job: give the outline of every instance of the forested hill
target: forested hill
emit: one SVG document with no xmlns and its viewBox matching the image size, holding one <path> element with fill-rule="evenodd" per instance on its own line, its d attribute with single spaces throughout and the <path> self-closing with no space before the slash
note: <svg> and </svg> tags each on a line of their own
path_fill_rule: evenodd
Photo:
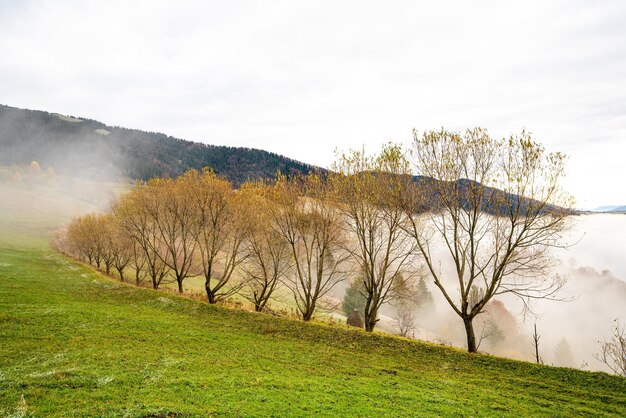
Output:
<svg viewBox="0 0 626 418">
<path fill-rule="evenodd" d="M 47 112 L 21 109 L 0 105 L 0 165 L 28 164 L 35 160 L 43 167 L 51 166 L 57 173 L 63 173 L 105 177 L 117 175 L 134 179 L 146 179 L 156 176 L 178 176 L 188 169 L 208 167 L 237 184 L 249 179 L 274 176 L 278 170 L 284 173 L 308 172 L 314 167 L 277 154 L 256 149 L 209 145 L 184 140 L 158 133 L 109 126 L 97 121 L 66 116 Z"/>
</svg>

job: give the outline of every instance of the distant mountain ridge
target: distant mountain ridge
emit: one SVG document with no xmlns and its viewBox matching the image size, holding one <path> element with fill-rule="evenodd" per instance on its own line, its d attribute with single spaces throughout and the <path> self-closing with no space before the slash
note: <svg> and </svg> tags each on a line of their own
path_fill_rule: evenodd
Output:
<svg viewBox="0 0 626 418">
<path fill-rule="evenodd" d="M 139 180 L 145 180 L 157 176 L 175 177 L 187 170 L 209 167 L 235 184 L 240 184 L 246 180 L 273 177 L 279 171 L 288 174 L 307 173 L 316 167 L 268 151 L 247 148 L 209 145 L 176 138 L 160 133 L 109 126 L 94 120 L 34 110 L 20 109 L 0 104 L 0 165 L 27 164 L 34 160 L 45 166 L 51 166 L 56 172 L 110 178 L 112 174 Z"/>
<path fill-rule="evenodd" d="M 593 212 L 626 212 L 626 205 L 622 205 L 620 206 L 601 206 L 596 208 L 591 211 Z"/>
</svg>

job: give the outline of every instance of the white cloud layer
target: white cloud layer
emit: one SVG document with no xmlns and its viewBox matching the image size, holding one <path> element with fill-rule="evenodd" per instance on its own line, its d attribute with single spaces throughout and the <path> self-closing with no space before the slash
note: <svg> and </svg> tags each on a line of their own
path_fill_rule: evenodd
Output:
<svg viewBox="0 0 626 418">
<path fill-rule="evenodd" d="M 529 129 L 550 150 L 566 152 L 570 157 L 568 185 L 581 208 L 607 204 L 626 204 L 626 76 L 626 3 L 619 1 L 504 2 L 500 1 L 469 2 L 281 1 L 176 2 L 158 1 L 0 1 L 0 103 L 83 116 L 110 124 L 168 133 L 178 137 L 210 143 L 267 149 L 313 164 L 329 166 L 335 148 L 368 146 L 372 150 L 388 139 L 409 143 L 413 126 L 421 131 L 443 127 L 455 130 L 484 125 L 497 137 Z"/>
</svg>

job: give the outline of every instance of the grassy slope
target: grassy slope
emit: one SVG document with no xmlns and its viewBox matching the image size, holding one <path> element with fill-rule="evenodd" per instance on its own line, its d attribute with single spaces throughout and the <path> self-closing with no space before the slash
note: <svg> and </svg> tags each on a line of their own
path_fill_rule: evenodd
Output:
<svg viewBox="0 0 626 418">
<path fill-rule="evenodd" d="M 2 249 L 0 253 L 0 416 L 24 410 L 40 415 L 136 415 L 175 412 L 197 415 L 215 414 L 238 415 L 309 415 L 313 413 L 359 415 L 456 414 L 479 415 L 528 414 L 563 415 L 604 413 L 626 415 L 626 380 L 604 374 L 545 367 L 482 355 L 471 356 L 457 350 L 388 337 L 218 308 L 154 291 L 138 289 L 116 283 L 45 249 Z"/>
<path fill-rule="evenodd" d="M 51 214 L 48 222 L 39 215 L 37 223 L 30 222 L 25 208 L 18 222 L 0 215 L 0 415 L 66 416 L 70 415 L 141 416 L 149 414 L 224 415 L 260 416 L 309 415 L 401 416 L 406 415 L 557 415 L 604 414 L 626 416 L 626 379 L 602 374 L 540 366 L 482 355 L 470 355 L 458 350 L 386 336 L 229 310 L 150 290 L 138 289 L 115 282 L 55 253 L 47 247 L 46 224 L 60 221 Z"/>
</svg>

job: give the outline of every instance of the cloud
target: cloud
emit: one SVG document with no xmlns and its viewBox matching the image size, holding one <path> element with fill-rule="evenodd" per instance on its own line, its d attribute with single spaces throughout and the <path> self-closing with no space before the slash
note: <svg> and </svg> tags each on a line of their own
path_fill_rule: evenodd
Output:
<svg viewBox="0 0 626 418">
<path fill-rule="evenodd" d="M 488 2 L 477 5 L 464 2 L 444 2 L 435 4 L 358 2 L 179 2 L 149 1 L 77 2 L 61 1 L 0 2 L 0 52 L 4 58 L 0 64 L 0 94 L 6 104 L 85 116 L 111 124 L 160 131 L 179 137 L 219 144 L 264 148 L 315 164 L 330 165 L 335 147 L 377 146 L 388 139 L 409 142 L 412 127 L 422 130 L 444 127 L 459 130 L 479 124 L 500 137 L 528 128 L 551 150 L 561 150 L 571 155 L 569 187 L 582 207 L 621 202 L 614 190 L 626 171 L 618 156 L 625 152 L 626 117 L 622 111 L 626 105 L 626 51 L 625 4 L 616 1 L 590 5 L 584 2 Z"/>
</svg>

